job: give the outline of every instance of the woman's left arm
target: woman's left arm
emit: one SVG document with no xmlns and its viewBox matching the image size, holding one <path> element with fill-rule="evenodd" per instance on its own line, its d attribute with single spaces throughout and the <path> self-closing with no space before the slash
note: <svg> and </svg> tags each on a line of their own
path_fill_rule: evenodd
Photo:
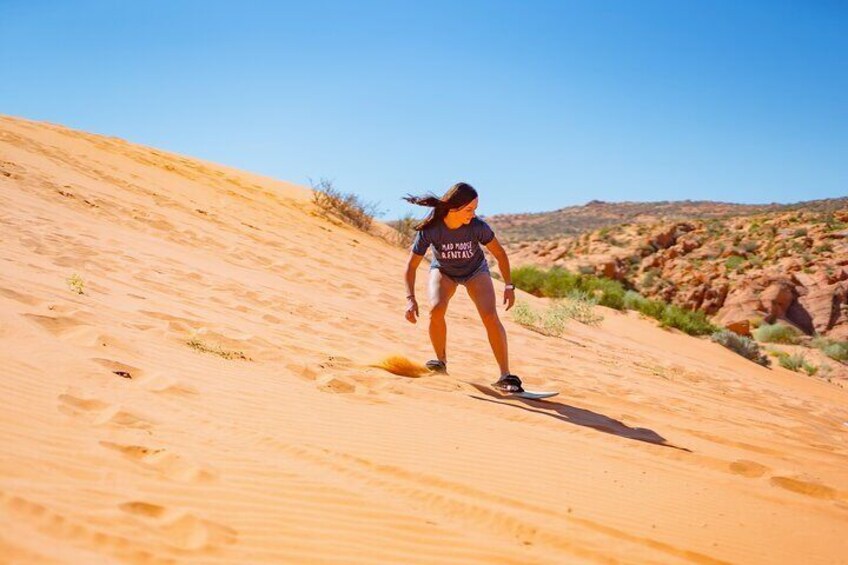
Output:
<svg viewBox="0 0 848 565">
<path fill-rule="evenodd" d="M 505 285 L 512 285 L 510 266 L 506 252 L 495 236 L 485 247 L 490 251 L 497 261 L 500 272 L 504 281 Z M 513 289 L 509 288 L 504 290 L 504 304 L 507 304 L 506 310 L 509 310 L 513 305 L 515 301 L 515 294 Z"/>
</svg>

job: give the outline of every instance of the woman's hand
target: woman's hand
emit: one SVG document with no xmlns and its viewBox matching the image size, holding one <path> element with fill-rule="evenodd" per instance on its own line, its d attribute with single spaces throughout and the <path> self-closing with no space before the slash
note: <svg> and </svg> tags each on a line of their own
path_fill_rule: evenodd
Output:
<svg viewBox="0 0 848 565">
<path fill-rule="evenodd" d="M 506 310 L 508 310 L 514 305 L 515 299 L 515 293 L 514 289 L 504 289 L 504 298 L 503 303 L 507 305 Z"/>
<path fill-rule="evenodd" d="M 414 297 L 409 297 L 407 303 L 407 308 L 405 314 L 407 320 L 412 323 L 416 323 L 416 316 L 419 316 L 418 304 Z"/>
</svg>

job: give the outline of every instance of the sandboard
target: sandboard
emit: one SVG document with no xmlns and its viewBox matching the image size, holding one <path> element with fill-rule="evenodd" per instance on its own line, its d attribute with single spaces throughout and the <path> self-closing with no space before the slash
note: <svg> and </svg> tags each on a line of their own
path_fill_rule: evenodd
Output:
<svg viewBox="0 0 848 565">
<path fill-rule="evenodd" d="M 520 392 L 503 393 L 508 396 L 512 396 L 519 397 L 527 399 L 542 399 L 552 397 L 560 393 L 556 392 L 526 391 Z"/>
</svg>

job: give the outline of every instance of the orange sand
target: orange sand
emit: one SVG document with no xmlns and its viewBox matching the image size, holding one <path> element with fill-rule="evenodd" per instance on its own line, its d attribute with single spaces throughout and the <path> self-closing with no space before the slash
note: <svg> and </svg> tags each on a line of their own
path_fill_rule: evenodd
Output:
<svg viewBox="0 0 848 565">
<path fill-rule="evenodd" d="M 502 310 L 515 371 L 529 388 L 562 391 L 552 402 L 503 399 L 476 385 L 491 382 L 497 373 L 482 325 L 464 289 L 457 292 L 448 315 L 449 375 L 409 378 L 372 366 L 395 354 L 419 363 L 431 357 L 425 317 L 415 326 L 403 319 L 405 250 L 316 214 L 307 189 L 202 161 L 47 124 L 0 116 L 0 358 L 2 362 L 0 428 L 0 561 L 4 563 L 793 563 L 848 563 L 848 391 L 811 377 L 757 366 L 714 343 L 659 329 L 650 321 L 600 308 L 606 319 L 596 328 L 572 322 L 562 338 L 544 336 L 519 326 Z M 186 345 L 190 341 L 244 355 L 230 359 Z M 84 294 L 72 293 L 66 279 L 80 275 Z M 519 298 L 540 307 L 544 301 L 519 293 Z M 423 266 L 418 279 L 419 296 L 425 297 Z"/>
</svg>

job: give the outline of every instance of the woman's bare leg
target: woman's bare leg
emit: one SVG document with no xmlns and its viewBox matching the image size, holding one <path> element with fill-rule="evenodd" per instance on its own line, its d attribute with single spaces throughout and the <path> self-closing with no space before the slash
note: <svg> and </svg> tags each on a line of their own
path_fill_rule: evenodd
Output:
<svg viewBox="0 0 848 565">
<path fill-rule="evenodd" d="M 444 275 L 437 269 L 430 270 L 429 289 L 430 311 L 429 332 L 434 351 L 438 359 L 444 363 L 447 363 L 446 352 L 446 337 L 447 329 L 445 319 L 446 312 L 449 301 L 454 294 L 458 285 L 453 281 Z"/>
<path fill-rule="evenodd" d="M 495 293 L 491 277 L 488 273 L 483 273 L 472 278 L 465 284 L 469 295 L 475 304 L 485 327 L 489 342 L 499 367 L 502 377 L 509 375 L 508 346 L 506 332 L 497 314 Z"/>
</svg>

